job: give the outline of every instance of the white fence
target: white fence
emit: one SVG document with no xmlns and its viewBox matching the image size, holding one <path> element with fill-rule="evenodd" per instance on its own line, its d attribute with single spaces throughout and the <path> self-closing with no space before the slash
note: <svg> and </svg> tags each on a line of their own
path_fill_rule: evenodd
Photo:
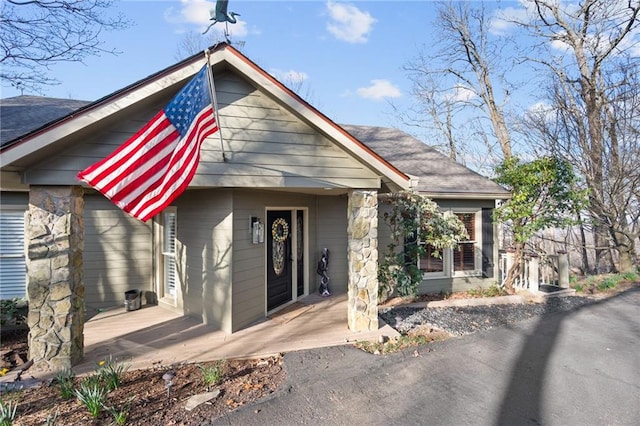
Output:
<svg viewBox="0 0 640 426">
<path fill-rule="evenodd" d="M 569 288 L 569 272 L 568 257 L 566 253 L 560 253 L 552 255 L 546 255 L 540 256 L 528 254 L 524 256 L 522 260 L 521 274 L 514 279 L 514 289 L 526 289 L 532 291 L 538 291 L 541 285 L 551 285 L 565 288 Z M 515 256 L 513 252 L 500 253 L 500 262 L 501 284 L 504 285 L 509 270 L 515 261 Z"/>
</svg>

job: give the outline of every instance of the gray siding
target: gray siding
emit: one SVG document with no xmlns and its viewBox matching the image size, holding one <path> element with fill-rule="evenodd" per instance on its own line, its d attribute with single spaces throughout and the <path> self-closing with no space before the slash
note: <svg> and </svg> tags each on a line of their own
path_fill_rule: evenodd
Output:
<svg viewBox="0 0 640 426">
<path fill-rule="evenodd" d="M 89 316 L 102 308 L 123 305 L 125 291 L 135 289 L 146 291 L 153 291 L 152 269 L 152 235 L 150 222 L 146 224 L 127 215 L 106 199 L 100 195 L 85 195 L 84 221 L 85 225 L 84 264 L 85 303 Z"/>
<path fill-rule="evenodd" d="M 205 323 L 229 333 L 231 332 L 231 284 L 233 253 L 233 233 L 232 229 L 233 215 L 232 209 L 233 205 L 231 190 L 189 190 L 176 200 L 178 224 L 177 231 L 179 265 L 178 275 L 181 282 L 178 297 L 182 296 L 185 314 L 200 318 Z"/>
<path fill-rule="evenodd" d="M 318 242 L 313 253 L 316 263 L 320 260 L 322 248 L 326 247 L 330 250 L 329 269 L 328 274 L 330 278 L 329 287 L 332 293 L 346 293 L 348 284 L 347 243 L 347 209 L 348 199 L 346 194 L 339 196 L 325 196 L 319 198 L 318 209 L 318 219 L 317 224 Z M 314 272 L 315 289 L 319 287 L 320 277 Z"/>
<path fill-rule="evenodd" d="M 316 188 L 337 186 L 362 188 L 379 187 L 381 181 L 377 175 L 277 103 L 236 75 L 228 73 L 216 75 L 220 120 L 227 161 L 222 161 L 220 139 L 217 133 L 204 142 L 201 151 L 201 160 L 190 188 L 205 187 L 309 187 Z M 166 94 L 138 104 L 118 114 L 100 129 L 93 129 L 94 133 L 71 135 L 66 142 L 70 147 L 26 172 L 25 177 L 29 184 L 46 184 L 52 182 L 59 184 L 77 184 L 76 173 L 105 157 L 139 129 L 169 101 L 170 97 Z"/>
</svg>

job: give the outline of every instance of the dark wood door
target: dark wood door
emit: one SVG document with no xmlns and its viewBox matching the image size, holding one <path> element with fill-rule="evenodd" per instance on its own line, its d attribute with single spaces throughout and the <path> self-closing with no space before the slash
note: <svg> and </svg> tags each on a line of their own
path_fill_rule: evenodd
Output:
<svg viewBox="0 0 640 426">
<path fill-rule="evenodd" d="M 266 231 L 267 237 L 267 310 L 269 311 L 293 300 L 292 271 L 291 235 L 292 227 L 290 211 L 267 211 L 267 227 Z"/>
</svg>

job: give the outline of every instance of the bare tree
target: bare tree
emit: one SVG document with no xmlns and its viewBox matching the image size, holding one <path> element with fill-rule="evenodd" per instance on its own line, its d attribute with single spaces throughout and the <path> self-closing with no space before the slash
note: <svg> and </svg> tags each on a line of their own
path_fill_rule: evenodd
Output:
<svg viewBox="0 0 640 426">
<path fill-rule="evenodd" d="M 3 85 L 7 84 L 20 89 L 39 91 L 42 86 L 60 84 L 57 80 L 47 76 L 48 72 L 53 65 L 60 62 L 82 62 L 86 57 L 103 53 L 118 53 L 113 49 L 104 48 L 100 38 L 103 31 L 124 29 L 131 24 L 121 15 L 110 17 L 107 12 L 113 2 L 109 0 L 69 0 L 65 1 L 49 0 L 4 0 L 0 10 L 0 75 Z"/>
<path fill-rule="evenodd" d="M 550 71 L 553 83 L 551 101 L 553 111 L 551 122 L 559 128 L 549 130 L 549 117 L 538 117 L 538 128 L 544 123 L 544 132 L 552 149 L 561 151 L 581 172 L 590 191 L 589 211 L 595 226 L 596 272 L 601 269 L 611 244 L 619 256 L 619 270 L 629 271 L 636 260 L 635 240 L 638 234 L 633 230 L 638 216 L 632 207 L 638 203 L 637 195 L 633 196 L 638 187 L 637 168 L 638 125 L 637 82 L 635 77 L 640 69 L 638 58 L 628 54 L 632 46 L 633 32 L 639 28 L 640 0 L 588 0 L 576 5 L 565 5 L 555 0 L 534 0 L 529 22 L 518 22 L 530 31 L 537 40 L 541 40 L 536 55 L 528 59 L 543 65 Z M 608 260 L 613 269 L 612 259 Z"/>
<path fill-rule="evenodd" d="M 464 110 L 473 109 L 480 110 L 490 123 L 490 130 L 500 148 L 503 160 L 512 157 L 512 145 L 503 107 L 496 96 L 495 80 L 504 81 L 504 77 L 501 54 L 501 44 L 489 34 L 489 18 L 486 14 L 483 5 L 471 7 L 468 2 L 448 2 L 438 4 L 438 17 L 435 23 L 439 40 L 438 49 L 435 54 L 421 52 L 419 56 L 404 67 L 414 85 L 414 96 L 423 107 L 425 115 L 446 139 L 451 154 L 460 150 L 454 146 L 459 142 L 455 140 L 454 117 Z M 501 98 L 506 99 L 506 92 Z"/>
</svg>

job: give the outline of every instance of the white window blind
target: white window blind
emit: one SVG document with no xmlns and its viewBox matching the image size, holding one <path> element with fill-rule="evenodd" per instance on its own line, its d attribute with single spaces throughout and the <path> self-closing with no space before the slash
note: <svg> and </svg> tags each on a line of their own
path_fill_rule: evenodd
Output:
<svg viewBox="0 0 640 426">
<path fill-rule="evenodd" d="M 4 211 L 0 213 L 0 299 L 22 298 L 26 296 L 26 272 L 24 246 L 24 212 L 20 211 Z"/>
<path fill-rule="evenodd" d="M 167 211 L 163 213 L 163 247 L 164 269 L 165 293 L 166 296 L 176 296 L 176 284 L 177 280 L 176 269 L 176 229 L 177 215 L 175 211 Z"/>
</svg>

